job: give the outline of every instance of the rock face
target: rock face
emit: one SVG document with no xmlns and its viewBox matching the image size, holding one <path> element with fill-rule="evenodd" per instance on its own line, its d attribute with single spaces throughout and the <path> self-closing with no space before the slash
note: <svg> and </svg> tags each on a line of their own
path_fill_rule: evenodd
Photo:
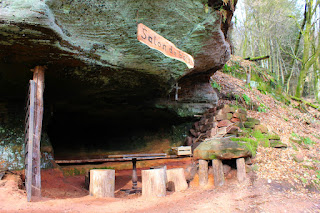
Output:
<svg viewBox="0 0 320 213">
<path fill-rule="evenodd" d="M 106 104 L 132 104 L 140 101 L 146 103 L 153 103 L 157 102 L 159 107 L 168 107 L 176 111 L 185 108 L 191 108 L 188 104 L 201 103 L 196 106 L 197 110 L 186 113 L 180 113 L 181 116 L 188 116 L 194 113 L 198 113 L 215 105 L 218 99 L 209 82 L 209 77 L 218 69 L 222 67 L 229 58 L 231 53 L 230 46 L 226 39 L 234 5 L 226 4 L 222 1 L 184 0 L 172 1 L 168 0 L 158 1 L 126 1 L 110 0 L 106 1 L 90 0 L 85 1 L 49 0 L 44 1 L 38 0 L 5 0 L 0 2 L 0 67 L 8 66 L 0 72 L 6 72 L 17 64 L 30 68 L 36 65 L 44 65 L 48 66 L 47 79 L 52 81 L 71 78 L 84 83 L 86 88 L 79 86 L 79 91 L 98 107 L 104 108 Z M 194 69 L 189 69 L 182 62 L 169 58 L 139 42 L 136 37 L 137 23 L 141 22 L 172 42 L 179 48 L 193 56 L 195 60 L 195 65 Z M 181 87 L 176 105 L 172 106 L 173 96 L 168 97 L 170 92 L 174 93 L 173 87 L 178 80 Z M 227 22 L 223 22 L 222 14 L 217 11 L 223 7 L 228 13 Z"/>
<path fill-rule="evenodd" d="M 230 57 L 230 46 L 227 39 L 228 31 L 236 0 L 229 3 L 218 0 L 207 1 L 201 0 L 164 0 L 160 1 L 144 0 L 129 1 L 119 0 L 2 0 L 0 4 L 0 127 L 18 112 L 23 114 L 29 81 L 32 76 L 30 70 L 37 66 L 46 66 L 44 100 L 44 132 L 47 132 L 56 152 L 60 146 L 62 155 L 66 149 L 65 145 L 76 144 L 77 147 L 93 144 L 95 149 L 101 142 L 108 150 L 118 145 L 122 150 L 124 145 L 116 142 L 127 140 L 130 148 L 144 146 L 137 135 L 137 131 L 145 133 L 146 128 L 156 125 L 159 130 L 164 126 L 178 132 L 176 126 L 182 123 L 180 118 L 202 113 L 216 104 L 218 99 L 209 82 L 210 75 L 223 66 Z M 138 23 L 142 23 L 172 42 L 178 48 L 194 57 L 195 67 L 190 69 L 182 62 L 169 58 L 139 42 L 136 35 Z M 1 157 L 9 156 L 14 168 L 20 168 L 22 164 L 23 149 L 21 143 L 12 139 L 0 149 Z M 48 154 L 42 158 L 47 162 L 51 163 L 52 155 L 49 147 L 43 147 L 42 152 Z M 175 101 L 176 91 L 173 86 L 177 83 L 180 88 L 177 93 L 179 99 Z M 3 113 L 2 104 L 8 105 L 9 113 Z M 6 168 L 12 168 L 6 161 Z M 222 8 L 228 13 L 221 13 Z M 5 160 L 0 157 L 0 164 Z M 8 145 L 14 149 L 6 149 Z M 104 132 L 98 136 L 97 132 Z"/>
<path fill-rule="evenodd" d="M 251 152 L 244 148 L 246 147 L 240 145 L 240 143 L 231 140 L 227 138 L 222 138 L 218 139 L 209 139 L 201 143 L 200 144 L 194 151 L 194 158 L 197 159 L 207 160 L 218 159 L 229 159 L 246 157 L 251 156 Z"/>
</svg>

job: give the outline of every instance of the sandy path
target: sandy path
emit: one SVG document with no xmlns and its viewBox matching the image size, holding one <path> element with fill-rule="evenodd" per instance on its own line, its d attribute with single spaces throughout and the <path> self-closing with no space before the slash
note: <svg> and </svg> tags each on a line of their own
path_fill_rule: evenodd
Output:
<svg viewBox="0 0 320 213">
<path fill-rule="evenodd" d="M 227 179 L 226 183 L 223 187 L 217 188 L 209 186 L 205 189 L 197 187 L 192 187 L 183 192 L 168 193 L 167 197 L 161 198 L 144 198 L 139 195 L 133 195 L 117 198 L 96 199 L 85 194 L 83 190 L 77 195 L 81 197 L 65 198 L 53 198 L 43 197 L 37 202 L 30 203 L 26 202 L 26 197 L 24 191 L 17 188 L 17 182 L 13 179 L 7 179 L 0 181 L 0 212 L 77 212 L 81 213 L 102 212 L 197 212 L 201 213 L 208 212 L 320 212 L 320 200 L 318 194 L 303 194 L 296 191 L 286 191 L 289 187 L 282 183 L 273 183 L 269 184 L 264 180 L 255 180 L 253 174 L 245 184 L 239 184 L 234 177 Z M 76 190 L 76 186 L 68 188 L 69 191 Z M 63 187 L 62 191 L 67 189 Z"/>
</svg>

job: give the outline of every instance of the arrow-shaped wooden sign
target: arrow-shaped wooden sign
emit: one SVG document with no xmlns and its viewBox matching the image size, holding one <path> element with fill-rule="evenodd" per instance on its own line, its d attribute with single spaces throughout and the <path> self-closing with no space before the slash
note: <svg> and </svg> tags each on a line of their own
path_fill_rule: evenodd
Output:
<svg viewBox="0 0 320 213">
<path fill-rule="evenodd" d="M 141 23 L 138 24 L 137 35 L 137 39 L 144 44 L 145 44 L 151 48 L 159 51 L 168 57 L 184 62 L 190 69 L 194 67 L 194 60 L 192 56 L 187 53 L 182 51 L 176 47 L 173 43 L 161 36 L 154 31 L 149 28 Z"/>
</svg>

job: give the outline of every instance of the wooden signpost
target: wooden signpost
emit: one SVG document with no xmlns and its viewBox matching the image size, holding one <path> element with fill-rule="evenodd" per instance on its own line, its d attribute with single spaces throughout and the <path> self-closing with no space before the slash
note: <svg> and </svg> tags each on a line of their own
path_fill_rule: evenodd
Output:
<svg viewBox="0 0 320 213">
<path fill-rule="evenodd" d="M 141 23 L 138 24 L 137 33 L 137 39 L 144 44 L 145 44 L 151 48 L 159 51 L 168 57 L 184 62 L 188 67 L 190 69 L 194 67 L 194 60 L 192 56 L 185 52 L 184 52 L 176 47 L 173 43 L 161 36 L 154 31 L 149 28 Z"/>
<path fill-rule="evenodd" d="M 27 194 L 27 200 L 28 202 L 32 201 L 32 197 L 41 197 L 41 185 L 40 162 L 40 143 L 42 127 L 43 109 L 43 102 L 44 80 L 44 72 L 45 68 L 41 66 L 37 66 L 34 70 L 33 80 L 30 80 L 30 84 L 29 95 L 27 106 L 26 125 L 25 136 L 25 172 L 26 180 L 25 182 Z"/>
</svg>

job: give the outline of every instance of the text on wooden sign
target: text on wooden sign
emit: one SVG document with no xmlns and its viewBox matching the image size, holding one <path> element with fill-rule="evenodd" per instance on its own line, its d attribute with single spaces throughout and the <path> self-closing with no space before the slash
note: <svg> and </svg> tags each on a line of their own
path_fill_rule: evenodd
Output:
<svg viewBox="0 0 320 213">
<path fill-rule="evenodd" d="M 137 39 L 144 44 L 145 44 L 151 48 L 155 49 L 161 52 L 165 55 L 171 58 L 184 62 L 188 67 L 189 68 L 193 68 L 194 66 L 194 60 L 192 56 L 187 53 L 182 51 L 176 47 L 173 43 L 161 36 L 146 26 L 141 23 L 138 24 L 137 35 Z"/>
</svg>

